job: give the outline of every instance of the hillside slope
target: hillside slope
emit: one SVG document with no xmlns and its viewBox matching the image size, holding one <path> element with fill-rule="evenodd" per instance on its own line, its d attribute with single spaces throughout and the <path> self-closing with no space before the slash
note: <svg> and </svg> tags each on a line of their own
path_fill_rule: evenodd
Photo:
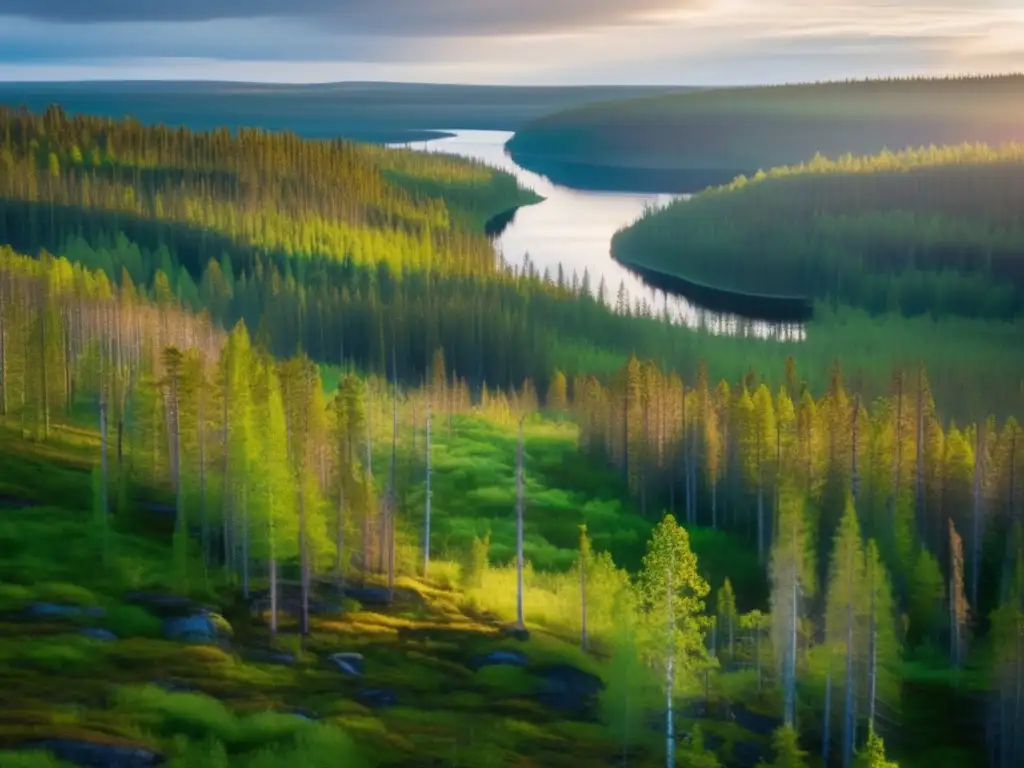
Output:
<svg viewBox="0 0 1024 768">
<path fill-rule="evenodd" d="M 899 80 L 720 89 L 586 105 L 540 118 L 519 129 L 507 145 L 517 162 L 563 183 L 600 180 L 652 191 L 694 191 L 708 185 L 727 182 L 738 174 L 802 162 L 818 152 L 832 156 L 848 153 L 865 154 L 914 146 L 979 141 L 994 143 L 1024 138 L 1024 76 L 982 78 Z"/>
</svg>

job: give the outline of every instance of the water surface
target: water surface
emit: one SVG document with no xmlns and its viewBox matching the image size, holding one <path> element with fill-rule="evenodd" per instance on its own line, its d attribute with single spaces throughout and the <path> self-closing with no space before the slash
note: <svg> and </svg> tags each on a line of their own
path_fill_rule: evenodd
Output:
<svg viewBox="0 0 1024 768">
<path fill-rule="evenodd" d="M 520 167 L 507 155 L 504 144 L 513 133 L 505 131 L 444 129 L 450 136 L 433 140 L 400 145 L 421 151 L 446 153 L 478 160 L 514 174 L 523 186 L 531 188 L 545 199 L 540 203 L 518 209 L 513 219 L 495 239 L 496 252 L 513 266 L 521 265 L 526 255 L 538 272 L 556 280 L 560 264 L 566 281 L 571 284 L 574 273 L 580 281 L 587 272 L 592 292 L 596 293 L 603 280 L 606 300 L 615 307 L 622 291 L 626 293 L 631 308 L 641 301 L 659 315 L 666 312 L 673 321 L 718 334 L 751 335 L 782 340 L 803 338 L 803 326 L 798 323 L 770 322 L 717 312 L 701 307 L 685 298 L 648 286 L 637 276 L 610 257 L 610 240 L 617 230 L 635 221 L 647 208 L 664 206 L 678 196 L 671 194 L 645 194 L 614 191 L 577 190 L 553 184 L 549 179 Z"/>
</svg>

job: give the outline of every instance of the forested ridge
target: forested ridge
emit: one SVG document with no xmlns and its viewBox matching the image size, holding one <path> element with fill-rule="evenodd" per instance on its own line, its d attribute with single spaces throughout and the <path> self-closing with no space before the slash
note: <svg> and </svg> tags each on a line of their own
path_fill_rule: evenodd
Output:
<svg viewBox="0 0 1024 768">
<path fill-rule="evenodd" d="M 647 214 L 613 238 L 613 255 L 622 262 L 652 267 L 717 287 L 744 292 L 795 295 L 860 307 L 874 314 L 954 316 L 1011 320 L 1024 311 L 1024 235 L 1020 213 L 1024 199 L 1024 145 L 970 145 L 931 147 L 860 157 L 847 155 L 831 160 L 819 155 L 801 165 L 777 168 L 706 191 L 692 199 Z"/>
<path fill-rule="evenodd" d="M 1024 98 L 1024 76 L 1018 75 L 945 78 L 901 78 L 717 89 L 589 104 L 541 117 L 519 129 L 508 145 L 516 160 L 527 167 L 558 161 L 609 168 L 673 169 L 683 179 L 688 170 L 720 173 L 722 183 L 739 173 L 753 174 L 757 169 L 796 164 L 818 151 L 825 155 L 866 154 L 931 144 L 942 145 L 981 141 L 995 144 L 1024 138 L 1021 121 Z"/>
</svg>

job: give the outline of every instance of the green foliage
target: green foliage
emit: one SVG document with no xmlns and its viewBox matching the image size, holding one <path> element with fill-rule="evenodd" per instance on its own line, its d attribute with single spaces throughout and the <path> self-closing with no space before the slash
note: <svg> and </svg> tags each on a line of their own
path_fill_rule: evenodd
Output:
<svg viewBox="0 0 1024 768">
<path fill-rule="evenodd" d="M 699 575 L 696 558 L 691 551 L 687 530 L 679 526 L 671 515 L 665 515 L 653 533 L 638 581 L 640 607 L 643 617 L 643 655 L 652 663 L 663 668 L 671 661 L 675 672 L 675 685 L 683 689 L 691 685 L 697 673 L 708 661 L 703 639 L 705 598 L 709 591 L 708 583 Z"/>
<path fill-rule="evenodd" d="M 67 768 L 69 764 L 58 760 L 49 753 L 44 751 L 34 751 L 8 752 L 0 754 L 0 764 L 5 768 Z"/>
<path fill-rule="evenodd" d="M 868 736 L 867 742 L 863 749 L 857 754 L 855 761 L 855 768 L 898 768 L 898 763 L 886 760 L 883 740 L 872 730 Z"/>
<path fill-rule="evenodd" d="M 474 537 L 468 560 L 463 571 L 464 586 L 468 588 L 477 588 L 481 587 L 489 567 L 490 531 L 482 538 Z"/>
<path fill-rule="evenodd" d="M 946 593 L 944 578 L 936 560 L 927 549 L 922 547 L 917 552 L 908 588 L 908 616 L 909 620 L 908 639 L 912 647 L 928 641 L 936 641 L 940 632 L 944 629 L 945 613 L 943 605 Z"/>
<path fill-rule="evenodd" d="M 507 696 L 524 696 L 533 692 L 538 686 L 538 681 L 521 667 L 503 665 L 485 666 L 474 674 L 474 678 L 478 684 L 486 688 L 492 694 Z"/>
<path fill-rule="evenodd" d="M 646 741 L 649 737 L 645 729 L 645 713 L 658 704 L 660 697 L 656 681 L 652 677 L 650 667 L 642 662 L 641 647 L 641 629 L 636 611 L 636 594 L 631 590 L 623 590 L 617 595 L 614 606 L 614 613 L 618 618 L 610 635 L 611 657 L 607 672 L 607 685 L 601 696 L 601 719 L 609 728 L 613 737 L 622 744 L 623 753 L 628 753 L 630 746 Z"/>
<path fill-rule="evenodd" d="M 162 632 L 162 622 L 143 608 L 131 605 L 118 605 L 109 609 L 103 621 L 103 625 L 119 638 L 136 637 L 159 637 Z"/>
<path fill-rule="evenodd" d="M 695 725 L 689 735 L 689 742 L 677 750 L 677 764 L 682 768 L 720 768 L 721 763 L 713 752 L 705 747 L 702 729 L 699 725 Z"/>
<path fill-rule="evenodd" d="M 784 726 L 775 731 L 772 737 L 772 744 L 775 755 L 773 762 L 769 764 L 759 763 L 766 768 L 806 768 L 808 753 L 800 748 L 798 734 L 791 726 Z"/>
</svg>

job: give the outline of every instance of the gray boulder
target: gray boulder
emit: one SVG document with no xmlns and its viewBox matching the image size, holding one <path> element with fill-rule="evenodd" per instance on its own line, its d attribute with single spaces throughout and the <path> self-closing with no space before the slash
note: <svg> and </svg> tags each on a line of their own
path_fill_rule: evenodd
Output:
<svg viewBox="0 0 1024 768">
<path fill-rule="evenodd" d="M 109 642 L 116 641 L 118 638 L 114 633 L 106 629 L 95 627 L 87 627 L 80 630 L 80 634 L 87 637 L 105 642 Z"/>
<path fill-rule="evenodd" d="M 291 715 L 309 721 L 316 721 L 320 719 L 319 715 L 311 710 L 295 707 L 280 710 L 281 714 Z"/>
<path fill-rule="evenodd" d="M 327 658 L 338 670 L 347 675 L 355 677 L 361 677 L 365 671 L 365 661 L 363 655 L 358 653 L 342 652 L 330 654 Z"/>
<path fill-rule="evenodd" d="M 186 616 L 165 619 L 163 633 L 166 639 L 192 643 L 224 645 L 228 644 L 232 633 L 231 625 L 221 616 L 211 611 L 201 610 Z"/>
<path fill-rule="evenodd" d="M 162 618 L 173 617 L 179 617 L 195 612 L 196 608 L 189 599 L 178 595 L 163 593 L 138 591 L 129 593 L 125 597 L 126 602 L 143 607 L 152 613 Z"/>
<path fill-rule="evenodd" d="M 356 600 L 363 605 L 380 607 L 390 605 L 392 601 L 390 593 L 386 588 L 380 587 L 349 587 L 344 590 L 344 595 L 352 599 Z"/>
<path fill-rule="evenodd" d="M 243 655 L 244 660 L 260 663 L 284 665 L 292 665 L 295 661 L 295 655 L 286 651 L 279 651 L 272 649 L 252 649 L 245 652 Z"/>
<path fill-rule="evenodd" d="M 116 746 L 72 739 L 55 738 L 40 740 L 22 744 L 23 748 L 48 751 L 60 760 L 85 768 L 147 768 L 165 763 L 163 756 L 142 747 Z"/>
<path fill-rule="evenodd" d="M 501 636 L 516 640 L 521 642 L 525 642 L 529 640 L 530 636 L 529 630 L 524 627 L 520 627 L 513 625 L 506 625 L 501 627 L 500 632 Z"/>
<path fill-rule="evenodd" d="M 39 619 L 69 619 L 85 617 L 102 617 L 106 611 L 100 607 L 91 607 L 43 602 L 34 602 L 25 609 L 27 615 L 32 618 Z"/>
<path fill-rule="evenodd" d="M 395 706 L 398 702 L 397 695 L 391 690 L 384 688 L 369 688 L 359 691 L 355 696 L 355 700 L 364 706 L 371 708 L 382 708 Z"/>
<path fill-rule="evenodd" d="M 597 699 L 604 686 L 600 678 L 594 675 L 567 664 L 556 664 L 537 669 L 534 673 L 543 679 L 542 686 L 536 697 L 539 702 L 551 708 L 582 718 L 592 713 L 597 703 Z"/>
<path fill-rule="evenodd" d="M 200 689 L 180 681 L 170 680 L 155 680 L 148 683 L 169 693 L 193 693 L 200 692 Z"/>
<path fill-rule="evenodd" d="M 528 662 L 527 656 L 523 653 L 519 651 L 507 650 L 496 650 L 484 654 L 480 654 L 472 658 L 469 663 L 469 667 L 475 671 L 487 666 L 509 665 L 514 666 L 525 667 Z"/>
</svg>

